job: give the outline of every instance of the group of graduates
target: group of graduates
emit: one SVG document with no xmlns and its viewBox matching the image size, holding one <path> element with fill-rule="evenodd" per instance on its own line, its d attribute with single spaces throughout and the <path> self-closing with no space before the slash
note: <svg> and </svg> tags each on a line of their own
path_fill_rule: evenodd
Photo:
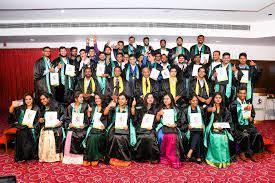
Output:
<svg viewBox="0 0 275 183">
<path fill-rule="evenodd" d="M 219 50 L 212 53 L 210 48 L 204 44 L 204 36 L 200 34 L 197 38 L 197 43 L 188 50 L 183 45 L 183 37 L 177 37 L 177 46 L 172 49 L 166 48 L 166 40 L 160 40 L 160 48 L 155 50 L 150 46 L 148 36 L 143 39 L 144 45 L 136 45 L 134 36 L 129 37 L 129 44 L 125 46 L 123 41 L 118 41 L 117 46 L 111 46 L 107 43 L 102 52 L 98 49 L 95 36 L 93 46 L 89 46 L 91 40 L 87 39 L 86 49 L 82 49 L 78 52 L 76 47 L 71 47 L 69 57 L 65 47 L 59 47 L 60 56 L 54 60 L 50 60 L 51 48 L 43 47 L 43 56 L 34 64 L 34 74 L 35 94 L 25 94 L 22 106 L 10 106 L 9 121 L 17 127 L 15 154 L 15 161 L 23 161 L 37 158 L 41 162 L 52 162 L 61 161 L 67 164 L 82 164 L 86 166 L 96 166 L 99 162 L 108 163 L 115 166 L 129 166 L 132 161 L 158 163 L 163 163 L 176 168 L 180 167 L 182 161 L 193 161 L 200 163 L 204 161 L 208 164 L 220 168 L 226 168 L 239 155 L 240 160 L 247 161 L 249 157 L 253 161 L 257 161 L 257 153 L 263 152 L 263 138 L 254 125 L 255 112 L 252 103 L 252 94 L 253 84 L 258 78 L 257 65 L 253 61 L 247 62 L 247 53 L 240 53 L 238 65 L 230 64 L 230 53 L 223 53 L 221 58 Z M 26 109 L 37 111 L 32 125 L 22 125 Z M 52 127 L 45 126 L 45 115 L 50 112 L 57 112 L 57 123 Z M 80 113 L 84 116 L 82 125 L 75 125 L 73 121 L 73 113 Z M 52 85 L 52 73 L 58 73 L 59 85 Z M 69 67 L 74 69 L 74 74 L 69 75 L 67 71 Z"/>
</svg>

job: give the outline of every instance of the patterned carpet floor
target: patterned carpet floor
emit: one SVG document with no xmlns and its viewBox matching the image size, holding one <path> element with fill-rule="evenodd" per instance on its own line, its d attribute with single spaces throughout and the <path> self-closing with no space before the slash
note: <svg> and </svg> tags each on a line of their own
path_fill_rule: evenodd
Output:
<svg viewBox="0 0 275 183">
<path fill-rule="evenodd" d="M 23 163 L 14 163 L 13 156 L 14 151 L 10 148 L 8 153 L 4 153 L 4 146 L 0 146 L 0 176 L 16 175 L 17 182 L 46 182 L 50 183 L 57 182 L 68 182 L 72 183 L 79 182 L 103 182 L 107 183 L 112 182 L 118 183 L 122 182 L 126 183 L 135 182 L 133 183 L 154 182 L 162 183 L 167 182 L 186 182 L 190 183 L 207 182 L 228 182 L 232 183 L 237 182 L 249 182 L 254 183 L 271 182 L 275 183 L 275 154 L 267 151 L 261 154 L 260 161 L 255 163 L 251 161 L 247 162 L 243 162 L 239 160 L 226 169 L 219 169 L 203 164 L 199 165 L 191 162 L 183 162 L 181 169 L 174 169 L 160 164 L 138 163 L 133 162 L 130 167 L 115 167 L 108 165 L 101 164 L 97 167 L 85 167 L 77 165 L 67 165 L 60 163 L 40 163 L 37 161 L 31 161 Z M 275 142 L 275 121 L 266 121 L 257 125 L 258 128 L 264 136 L 270 138 L 272 142 Z M 7 127 L 6 120 L 6 116 L 2 114 L 0 117 L 0 135 L 3 131 L 3 129 Z"/>
</svg>

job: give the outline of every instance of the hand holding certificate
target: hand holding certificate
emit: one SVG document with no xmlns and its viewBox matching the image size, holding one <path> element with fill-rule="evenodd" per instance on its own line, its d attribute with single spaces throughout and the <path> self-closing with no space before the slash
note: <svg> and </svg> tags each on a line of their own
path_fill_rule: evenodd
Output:
<svg viewBox="0 0 275 183">
<path fill-rule="evenodd" d="M 59 73 L 50 73 L 50 84 L 53 86 L 58 86 L 59 84 Z"/>
<path fill-rule="evenodd" d="M 77 128 L 81 128 L 79 127 L 83 126 L 84 118 L 84 113 L 79 113 L 73 112 L 72 115 L 72 124 Z"/>
<path fill-rule="evenodd" d="M 93 121 L 94 119 L 93 124 L 93 128 L 100 129 L 102 129 L 102 126 L 104 126 L 102 122 L 101 123 L 100 119 L 102 115 L 102 113 L 96 112 L 95 113 L 93 117 Z"/>
<path fill-rule="evenodd" d="M 242 104 L 242 110 L 243 118 L 245 119 L 249 119 L 251 116 L 251 110 L 245 110 L 245 107 L 246 109 L 248 105 L 252 105 L 250 104 Z"/>
<path fill-rule="evenodd" d="M 26 109 L 22 123 L 22 125 L 25 125 L 29 127 L 33 127 L 33 124 L 37 111 L 32 110 L 28 109 Z"/>
<path fill-rule="evenodd" d="M 53 112 L 46 112 L 45 115 L 45 127 L 56 127 L 56 126 L 58 123 L 59 122 L 57 118 L 57 112 L 55 111 Z"/>
<path fill-rule="evenodd" d="M 174 109 L 163 109 L 163 115 L 162 117 L 163 121 L 163 125 L 168 126 L 174 125 L 175 123 L 174 116 L 175 118 Z"/>
<path fill-rule="evenodd" d="M 65 75 L 67 75 L 71 77 L 74 77 L 75 75 L 75 66 L 70 64 L 66 64 Z"/>
<path fill-rule="evenodd" d="M 152 127 L 155 117 L 155 115 L 149 114 L 145 114 L 142 120 L 141 127 L 141 128 L 148 129 L 152 129 Z"/>
<path fill-rule="evenodd" d="M 213 127 L 217 129 L 219 128 L 223 129 L 230 128 L 230 126 L 228 122 L 215 122 L 214 124 L 213 122 Z"/>
<path fill-rule="evenodd" d="M 97 76 L 101 76 L 105 74 L 105 64 L 97 64 L 96 75 Z"/>
<path fill-rule="evenodd" d="M 170 73 L 168 69 L 165 69 L 161 71 L 161 72 L 163 79 L 166 79 L 170 77 Z"/>
<path fill-rule="evenodd" d="M 202 120 L 201 113 L 191 113 L 190 116 L 190 124 L 191 128 L 203 128 L 203 124 Z"/>
<path fill-rule="evenodd" d="M 154 68 L 153 68 L 150 74 L 150 78 L 154 79 L 152 80 L 157 80 L 159 75 L 160 71 Z"/>
<path fill-rule="evenodd" d="M 200 63 L 203 64 L 206 62 L 207 64 L 209 60 L 209 54 L 201 54 L 201 58 Z"/>
<path fill-rule="evenodd" d="M 197 64 L 193 65 L 192 76 L 198 76 L 198 69 L 203 66 L 201 65 L 195 65 Z"/>
<path fill-rule="evenodd" d="M 242 70 L 243 75 L 240 82 L 243 83 L 248 83 L 249 77 L 249 71 L 247 70 Z"/>
<path fill-rule="evenodd" d="M 121 113 L 117 112 L 116 115 L 115 124 L 115 128 L 118 129 L 123 129 L 127 127 L 128 115 L 127 113 Z"/>
<path fill-rule="evenodd" d="M 225 81 L 229 80 L 228 79 L 228 77 L 226 67 L 218 67 L 220 68 L 216 68 L 217 76 L 217 78 L 218 82 Z"/>
</svg>

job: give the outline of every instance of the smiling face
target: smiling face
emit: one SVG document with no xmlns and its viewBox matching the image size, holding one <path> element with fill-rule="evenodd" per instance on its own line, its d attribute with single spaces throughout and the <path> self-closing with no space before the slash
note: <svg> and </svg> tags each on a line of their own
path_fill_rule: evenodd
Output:
<svg viewBox="0 0 275 183">
<path fill-rule="evenodd" d="M 142 74 L 145 78 L 149 78 L 150 74 L 150 69 L 146 67 L 142 69 Z"/>
<path fill-rule="evenodd" d="M 200 78 L 204 78 L 206 74 L 205 71 L 205 70 L 202 66 L 200 69 L 199 67 L 198 75 Z"/>
<path fill-rule="evenodd" d="M 75 101 L 80 103 L 81 105 L 83 103 L 84 97 L 83 99 L 83 94 L 80 94 L 76 99 L 75 97 Z"/>
<path fill-rule="evenodd" d="M 213 52 L 213 57 L 214 61 L 218 61 L 220 58 L 220 53 L 218 52 Z"/>
<path fill-rule="evenodd" d="M 60 54 L 62 57 L 66 57 L 67 56 L 67 52 L 65 48 L 61 49 L 60 50 Z"/>
<path fill-rule="evenodd" d="M 191 105 L 191 106 L 196 107 L 198 105 L 198 101 L 197 97 L 194 96 L 189 102 Z"/>
<path fill-rule="evenodd" d="M 120 95 L 122 96 L 119 96 L 118 101 L 119 106 L 123 106 L 127 105 L 127 100 L 125 96 L 124 95 Z"/>
<path fill-rule="evenodd" d="M 102 101 L 99 95 L 95 95 L 95 101 L 96 105 L 101 105 L 102 103 Z"/>
<path fill-rule="evenodd" d="M 29 95 L 27 95 L 24 100 L 26 105 L 29 106 L 33 104 L 33 98 Z"/>
<path fill-rule="evenodd" d="M 203 44 L 204 42 L 204 37 L 203 36 L 199 36 L 197 39 L 198 44 Z"/>
<path fill-rule="evenodd" d="M 115 77 L 119 77 L 121 74 L 121 69 L 117 67 L 114 69 L 114 73 Z"/>
<path fill-rule="evenodd" d="M 40 97 L 40 101 L 43 106 L 49 105 L 48 104 L 50 99 L 45 96 L 46 95 L 41 95 Z"/>
<path fill-rule="evenodd" d="M 149 94 L 147 98 L 147 102 L 146 100 L 147 104 L 152 105 L 154 102 L 154 98 L 152 94 Z"/>
<path fill-rule="evenodd" d="M 174 68 L 173 67 L 170 71 L 170 76 L 172 77 L 176 77 L 177 73 L 177 70 Z"/>
<path fill-rule="evenodd" d="M 163 102 L 166 107 L 170 106 L 172 103 L 172 99 L 168 96 L 170 95 L 165 95 L 163 98 Z"/>
<path fill-rule="evenodd" d="M 226 56 L 223 56 L 222 60 L 223 64 L 228 64 L 230 61 L 230 56 L 228 55 L 224 55 Z"/>
<path fill-rule="evenodd" d="M 176 40 L 177 44 L 177 46 L 182 46 L 183 42 L 182 38 L 177 38 L 177 42 Z"/>
<path fill-rule="evenodd" d="M 71 51 L 71 55 L 74 57 L 78 56 L 77 55 L 77 49 L 72 49 Z"/>
<path fill-rule="evenodd" d="M 245 65 L 247 60 L 248 59 L 244 56 L 240 56 L 239 60 L 241 65 Z"/>
<path fill-rule="evenodd" d="M 222 96 L 218 94 L 214 97 L 214 103 L 219 104 L 221 104 L 222 100 Z"/>
<path fill-rule="evenodd" d="M 87 58 L 87 53 L 85 51 L 81 51 L 80 54 L 81 59 L 84 60 Z"/>
<path fill-rule="evenodd" d="M 245 100 L 247 94 L 246 90 L 239 90 L 238 95 L 239 99 L 243 101 L 244 100 Z"/>
<path fill-rule="evenodd" d="M 42 51 L 43 55 L 43 56 L 48 57 L 50 57 L 51 51 L 49 48 L 46 48 Z"/>
<path fill-rule="evenodd" d="M 119 42 L 118 45 L 118 49 L 121 50 L 123 49 L 124 45 L 122 42 Z"/>
</svg>

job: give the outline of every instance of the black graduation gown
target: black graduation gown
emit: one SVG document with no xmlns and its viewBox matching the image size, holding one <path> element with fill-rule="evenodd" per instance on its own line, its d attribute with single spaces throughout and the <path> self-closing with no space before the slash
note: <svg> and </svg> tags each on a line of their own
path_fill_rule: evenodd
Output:
<svg viewBox="0 0 275 183">
<path fill-rule="evenodd" d="M 42 106 L 41 113 L 41 117 L 44 118 L 46 112 L 57 112 L 57 119 L 63 122 L 61 126 L 59 127 L 43 127 L 45 128 L 41 130 L 47 131 L 48 130 L 52 130 L 54 134 L 55 139 L 56 153 L 62 153 L 63 151 L 65 141 L 63 141 L 63 138 L 65 138 L 63 135 L 62 128 L 64 128 L 65 124 L 63 121 L 65 120 L 65 112 L 64 107 L 57 102 L 52 99 L 51 99 L 48 110 L 44 107 L 46 106 Z M 45 125 L 44 123 L 40 126 L 44 126 Z"/>
<path fill-rule="evenodd" d="M 186 96 L 185 94 L 186 92 L 182 82 L 178 80 L 176 84 L 176 96 L 180 96 L 182 97 L 178 99 L 176 103 L 179 106 L 183 106 L 185 103 L 185 98 L 186 100 L 185 96 Z M 161 98 L 167 93 L 171 93 L 169 82 L 169 79 L 165 79 L 161 81 L 160 90 L 160 98 Z"/>
<path fill-rule="evenodd" d="M 123 49 L 121 49 L 123 50 L 113 49 L 113 53 L 116 59 L 118 53 L 122 53 L 124 55 Z"/>
<path fill-rule="evenodd" d="M 199 81 L 198 83 L 199 87 L 199 91 L 198 96 L 203 97 L 201 98 L 207 99 L 211 97 L 213 97 L 214 93 L 214 89 L 211 82 L 210 82 L 205 78 L 206 81 L 208 85 L 209 91 L 209 97 L 207 94 L 205 84 L 204 85 L 202 88 Z M 189 81 L 189 91 L 190 95 L 192 95 L 196 93 L 196 88 L 197 78 L 194 78 Z M 200 106 L 201 105 L 202 105 L 206 104 L 199 101 Z"/>
<path fill-rule="evenodd" d="M 249 122 L 248 125 L 240 125 L 239 120 L 238 122 L 237 107 L 237 100 L 234 100 L 229 107 L 231 112 L 232 118 L 235 128 L 234 138 L 237 144 L 240 152 L 248 153 L 249 154 L 261 152 L 263 151 L 264 145 L 262 136 L 258 131 L 254 124 L 253 125 L 255 115 L 255 111 L 253 106 L 251 113 L 251 117 L 253 118 L 253 123 Z"/>
<path fill-rule="evenodd" d="M 59 75 L 59 85 L 55 87 L 55 99 L 62 104 L 68 105 L 72 100 L 73 96 L 74 82 L 74 77 L 71 77 L 67 75 L 65 75 L 66 65 L 67 64 L 63 64 L 64 69 L 65 81 L 64 85 L 62 84 L 61 79 L 61 73 L 62 71 L 61 67 L 58 71 Z M 62 65 L 61 57 L 57 57 L 53 62 L 54 67 L 57 67 L 60 62 Z M 67 56 L 67 60 L 68 64 L 69 64 L 73 65 L 73 61 L 69 58 Z"/>
<path fill-rule="evenodd" d="M 51 93 L 54 96 L 54 94 L 55 90 L 53 86 L 50 85 L 50 73 L 49 73 L 45 75 L 44 76 L 44 72 L 46 69 L 43 57 L 42 57 L 36 61 L 34 65 L 34 85 L 36 100 L 40 101 L 39 100 L 40 95 L 44 93 L 50 93 L 48 90 L 46 79 L 47 76 L 49 78 L 49 82 Z"/>
<path fill-rule="evenodd" d="M 71 145 L 70 149 L 70 153 L 75 154 L 82 154 L 84 153 L 84 149 L 82 145 L 82 143 L 86 135 L 87 128 L 89 124 L 89 119 L 87 115 L 88 107 L 89 107 L 87 103 L 82 103 L 82 107 L 80 113 L 84 113 L 84 119 L 83 123 L 84 125 L 84 129 L 78 128 L 72 128 L 68 129 L 69 125 L 72 121 L 72 113 L 73 109 L 72 105 L 69 105 L 66 110 L 65 119 L 65 126 L 68 131 L 72 131 Z"/>
<path fill-rule="evenodd" d="M 238 78 L 239 78 L 241 79 L 237 80 L 236 85 L 236 91 L 238 91 L 240 87 L 241 88 L 247 88 L 247 83 L 242 83 L 240 82 L 243 75 L 242 70 L 248 70 L 248 75 L 249 79 L 251 82 L 251 90 L 252 94 L 251 95 L 251 100 L 250 98 L 249 102 L 252 103 L 252 99 L 253 93 L 254 84 L 255 84 L 259 77 L 259 76 L 258 72 L 257 67 L 253 66 L 249 66 L 248 65 L 249 69 L 241 69 L 239 65 L 237 65 L 236 68 L 237 68 L 239 72 L 238 73 Z"/>
<path fill-rule="evenodd" d="M 89 161 L 107 160 L 106 159 L 107 151 L 107 145 L 108 141 L 106 129 L 109 126 L 108 121 L 106 116 L 103 116 L 104 108 L 103 108 L 98 112 L 102 113 L 101 121 L 102 123 L 105 127 L 106 128 L 102 130 L 100 129 L 92 128 L 90 132 L 86 135 L 87 139 L 86 143 L 86 147 L 84 150 L 84 160 Z M 94 104 L 92 107 L 91 120 L 92 123 L 93 119 L 93 118 L 96 106 Z M 90 126 L 92 125 L 91 123 Z"/>
<path fill-rule="evenodd" d="M 184 56 L 185 60 L 189 60 L 190 58 L 190 54 L 189 50 L 184 47 L 181 48 L 184 49 Z M 175 56 L 177 53 L 177 47 L 174 47 L 174 49 L 173 47 L 171 51 L 174 58 L 175 60 Z M 180 52 L 179 54 L 181 54 Z"/>
<path fill-rule="evenodd" d="M 76 87 L 78 81 L 79 69 L 80 65 L 80 61 L 81 59 L 79 55 L 76 56 L 78 57 L 72 57 L 71 55 L 70 60 L 72 60 L 72 65 L 76 66 L 75 67 L 75 73 L 76 75 L 74 77 L 74 87 Z"/>
<path fill-rule="evenodd" d="M 200 55 L 203 54 L 209 54 L 209 62 L 212 58 L 211 55 L 211 50 L 207 45 L 203 44 L 204 48 L 204 52 L 202 54 L 202 50 L 199 51 L 198 49 L 198 53 L 196 53 L 196 48 L 197 44 L 196 44 L 194 45 L 190 48 L 190 57 L 193 59 L 196 54 L 200 54 Z"/>
<path fill-rule="evenodd" d="M 143 100 L 142 100 L 141 96 L 143 96 L 142 87 L 142 78 L 140 78 L 140 79 L 136 81 L 135 90 L 135 95 L 134 95 L 137 101 L 137 106 L 139 106 L 143 104 Z M 150 82 L 151 89 L 150 93 L 152 93 L 154 97 L 155 101 L 158 101 L 159 97 L 158 95 L 159 89 L 159 83 L 156 81 L 150 78 L 148 78 Z"/>
<path fill-rule="evenodd" d="M 127 109 L 129 109 L 128 114 L 128 120 L 127 122 L 128 128 L 127 130 L 121 129 L 115 129 L 115 121 L 114 117 L 115 113 L 115 108 L 113 109 L 111 109 L 108 118 L 108 120 L 113 122 L 110 127 L 110 129 L 108 133 L 108 157 L 111 158 L 115 158 L 120 160 L 129 161 L 132 159 L 132 150 L 130 144 L 130 120 L 132 117 L 130 113 L 130 108 Z"/>
<path fill-rule="evenodd" d="M 216 77 L 214 81 L 212 79 L 214 72 L 215 74 L 215 69 L 220 67 L 223 65 L 221 64 L 222 65 L 217 65 L 212 71 L 210 75 L 210 79 L 212 80 L 213 87 L 215 92 L 215 84 L 219 83 L 220 87 L 220 91 L 222 94 L 223 100 L 223 104 L 224 102 L 225 106 L 229 106 L 229 105 L 234 98 L 234 94 L 237 83 L 238 82 L 236 81 L 241 79 L 241 75 L 239 73 L 237 77 L 237 79 L 235 76 L 232 70 L 232 79 L 231 96 L 228 98 L 226 95 L 226 85 L 228 84 L 229 80 L 225 81 L 218 82 Z M 228 77 L 229 77 L 229 68 L 227 65 L 227 71 Z"/>
<path fill-rule="evenodd" d="M 133 73 L 131 66 L 130 65 L 131 64 L 126 64 L 124 69 L 122 73 L 122 77 L 127 81 L 128 84 L 129 82 L 129 87 L 131 88 L 131 92 L 130 95 L 133 96 L 134 96 L 134 95 L 136 88 L 134 87 L 136 82 L 140 77 L 141 79 L 142 74 L 140 66 L 137 64 L 136 63 L 135 70 Z M 129 78 L 127 78 L 127 71 L 129 68 Z M 139 73 L 137 79 L 136 75 L 137 71 Z M 130 68 L 128 67 L 130 66 Z"/>
<path fill-rule="evenodd" d="M 106 100 L 107 102 L 111 101 L 111 96 L 115 95 L 114 94 L 114 84 L 113 79 L 115 78 L 111 77 L 113 78 L 109 78 L 107 81 L 106 88 L 105 97 L 106 95 Z M 129 83 L 127 82 L 126 81 L 126 80 L 122 78 L 123 86 L 123 92 L 129 97 L 131 96 L 131 92 L 133 90 L 129 87 Z"/>
<path fill-rule="evenodd" d="M 28 126 L 24 125 L 18 123 L 20 119 L 23 120 L 23 114 L 21 117 L 21 113 L 25 113 L 26 109 L 26 105 L 23 105 L 15 108 L 13 113 L 9 113 L 8 118 L 9 123 L 13 124 L 13 126 L 17 128 L 16 134 L 15 145 L 15 152 L 14 159 L 17 163 L 17 161 L 27 160 L 38 159 L 38 150 L 39 132 L 40 126 L 38 121 L 40 114 L 40 110 L 38 106 L 34 105 L 31 109 L 32 110 L 37 111 L 33 124 L 33 129 L 28 128 Z"/>
<path fill-rule="evenodd" d="M 94 79 L 95 87 L 95 91 L 92 90 L 92 84 L 91 80 L 87 88 L 86 94 L 92 94 L 96 92 L 97 93 L 101 93 L 101 89 L 98 83 L 97 79 Z M 79 80 L 77 85 L 75 89 L 75 92 L 78 91 L 82 93 L 84 93 L 84 82 L 85 78 L 84 78 L 80 80 Z M 94 103 L 94 96 L 92 96 L 88 97 L 87 99 L 85 99 L 87 103 L 91 105 L 92 104 Z M 92 77 L 91 78 L 92 80 Z"/>
<path fill-rule="evenodd" d="M 137 50 L 136 48 L 137 54 L 136 53 L 137 56 L 143 54 L 143 52 L 142 54 L 144 46 L 140 45 L 137 45 Z M 154 51 L 152 47 L 152 46 L 149 45 L 149 51 L 152 52 Z"/>
<path fill-rule="evenodd" d="M 187 145 L 185 141 L 184 142 L 185 147 L 188 147 L 188 149 L 192 149 L 194 153 L 193 154 L 196 158 L 200 158 L 202 157 L 204 153 L 203 149 L 203 129 L 195 128 L 189 129 L 190 131 L 190 138 Z M 188 118 L 188 107 L 186 107 L 183 112 L 186 120 L 183 126 L 182 130 L 185 134 L 187 132 L 189 123 Z M 205 124 L 206 121 L 205 114 L 205 109 L 201 107 L 200 108 L 202 117 L 202 121 L 203 119 Z M 197 109 L 196 107 L 194 111 L 191 107 L 191 113 L 198 113 Z M 206 124 L 205 125 L 206 127 Z"/>
<path fill-rule="evenodd" d="M 105 72 L 103 73 L 108 74 L 109 74 L 109 77 L 113 76 L 112 75 L 112 66 L 110 62 L 110 64 L 106 64 L 105 62 Z M 92 74 L 93 78 L 96 78 L 97 77 L 96 74 L 98 61 L 97 63 L 93 62 L 91 65 L 92 70 Z"/>
<path fill-rule="evenodd" d="M 168 51 L 168 56 L 167 54 L 168 60 L 169 61 L 167 62 L 172 63 L 172 58 L 173 54 L 172 49 L 168 48 L 165 48 L 166 51 Z M 160 54 L 161 54 L 161 48 L 158 49 L 154 51 L 156 55 L 157 53 Z"/>
<path fill-rule="evenodd" d="M 134 54 L 136 58 L 138 55 L 138 49 L 137 48 L 139 45 L 136 46 L 136 48 L 134 48 L 132 53 L 129 52 L 129 45 L 125 45 L 123 49 L 124 54 L 130 54 L 128 55 Z"/>
<path fill-rule="evenodd" d="M 137 161 L 159 161 L 159 157 L 160 151 L 158 146 L 157 137 L 156 131 L 154 130 L 156 126 L 156 121 L 154 121 L 152 130 L 148 130 L 141 127 L 142 120 L 144 115 L 147 114 L 151 114 L 156 116 L 157 112 L 157 106 L 153 105 L 149 110 L 145 107 L 142 108 L 142 110 L 137 110 L 134 119 L 134 124 L 136 128 L 137 134 L 137 143 L 134 149 L 134 154 L 136 162 Z"/>
</svg>

